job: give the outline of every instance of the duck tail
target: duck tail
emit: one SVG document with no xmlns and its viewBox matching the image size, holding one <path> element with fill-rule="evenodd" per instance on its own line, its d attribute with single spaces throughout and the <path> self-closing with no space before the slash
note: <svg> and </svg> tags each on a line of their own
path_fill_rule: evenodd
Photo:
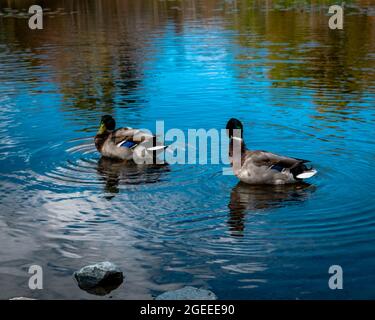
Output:
<svg viewBox="0 0 375 320">
<path fill-rule="evenodd" d="M 162 145 L 157 145 L 159 146 L 155 146 L 153 147 L 147 148 L 147 151 L 160 151 L 165 149 L 169 147 L 168 146 Z"/>
<path fill-rule="evenodd" d="M 312 167 L 308 168 L 305 163 L 310 161 L 304 160 L 300 160 L 300 161 L 290 168 L 290 172 L 292 173 L 295 179 L 307 179 L 313 177 L 317 172 L 317 170 L 313 168 Z"/>
<path fill-rule="evenodd" d="M 313 177 L 317 172 L 317 170 L 312 168 L 310 169 L 305 171 L 297 175 L 296 178 L 301 179 L 307 179 Z"/>
<path fill-rule="evenodd" d="M 167 148 L 168 146 L 163 145 L 159 143 L 158 144 L 157 137 L 158 136 L 153 136 L 152 139 L 152 146 L 145 149 L 148 151 L 154 152 L 161 151 Z"/>
</svg>

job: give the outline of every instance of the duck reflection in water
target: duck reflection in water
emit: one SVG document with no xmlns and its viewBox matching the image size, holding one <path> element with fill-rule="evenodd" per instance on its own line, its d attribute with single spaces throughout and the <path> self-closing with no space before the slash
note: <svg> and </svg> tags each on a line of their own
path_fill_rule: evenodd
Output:
<svg viewBox="0 0 375 320">
<path fill-rule="evenodd" d="M 148 164 L 142 165 L 136 164 L 132 162 L 125 162 L 104 157 L 101 157 L 98 162 L 97 171 L 104 181 L 105 185 L 104 189 L 106 193 L 112 194 L 112 198 L 115 194 L 119 193 L 119 185 L 136 185 L 160 182 L 164 176 L 170 171 L 169 164 L 156 164 L 152 165 Z"/>
<path fill-rule="evenodd" d="M 241 182 L 239 182 L 232 190 L 230 197 L 230 201 L 228 205 L 230 216 L 229 214 L 228 225 L 232 236 L 242 237 L 245 227 L 245 217 L 247 212 L 256 211 L 264 211 L 282 207 L 288 205 L 307 200 L 316 188 L 315 186 L 305 183 L 281 185 L 251 185 Z"/>
</svg>

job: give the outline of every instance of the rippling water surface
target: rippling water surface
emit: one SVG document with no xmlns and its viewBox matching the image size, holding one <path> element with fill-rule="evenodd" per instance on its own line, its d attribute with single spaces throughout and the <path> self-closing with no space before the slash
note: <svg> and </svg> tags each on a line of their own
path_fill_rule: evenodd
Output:
<svg viewBox="0 0 375 320">
<path fill-rule="evenodd" d="M 127 275 L 124 284 L 105 298 L 150 298 L 164 291 L 190 285 L 211 289 L 222 299 L 258 299 L 375 298 L 375 204 L 374 200 L 375 178 L 375 9 L 370 0 L 350 2 L 346 8 L 344 31 L 328 30 L 327 6 L 324 1 L 310 3 L 271 1 L 126 1 L 109 4 L 104 1 L 43 1 L 46 12 L 43 31 L 29 31 L 23 8 L 28 8 L 29 1 L 0 1 L 0 298 L 19 296 L 61 299 L 96 298 L 78 288 L 72 276 L 74 271 L 86 264 L 106 260 L 116 262 Z M 223 128 L 229 117 L 241 118 L 245 125 L 245 138 L 250 148 L 261 149 L 312 160 L 320 173 L 306 185 L 279 187 L 255 187 L 239 184 L 235 177 L 222 175 L 222 165 L 173 165 L 158 167 L 124 166 L 99 157 L 92 142 L 102 113 L 114 114 L 119 125 L 155 129 L 155 120 L 164 120 L 166 128 L 179 128 L 186 132 L 190 128 Z M 44 267 L 44 290 L 29 292 L 27 270 L 32 263 Z M 339 264 L 344 269 L 344 291 L 328 289 L 328 267 Z"/>
</svg>

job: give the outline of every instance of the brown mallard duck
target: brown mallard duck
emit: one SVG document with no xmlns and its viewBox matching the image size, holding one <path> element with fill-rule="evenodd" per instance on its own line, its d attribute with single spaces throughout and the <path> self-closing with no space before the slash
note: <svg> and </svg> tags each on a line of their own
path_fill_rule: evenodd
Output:
<svg viewBox="0 0 375 320">
<path fill-rule="evenodd" d="M 229 158 L 235 174 L 241 181 L 250 184 L 266 184 L 275 185 L 301 182 L 303 179 L 307 179 L 315 175 L 318 171 L 310 167 L 309 169 L 305 164 L 311 161 L 302 159 L 288 157 L 261 150 L 247 150 L 243 138 L 243 124 L 237 119 L 232 118 L 227 123 L 226 129 L 230 139 L 229 152 Z M 236 155 L 236 150 L 240 151 Z"/>
<path fill-rule="evenodd" d="M 140 162 L 150 164 L 155 163 L 156 156 L 163 150 L 167 148 L 158 142 L 156 136 L 151 134 L 148 132 L 128 127 L 116 129 L 116 123 L 114 118 L 109 115 L 102 116 L 99 129 L 95 137 L 95 145 L 98 151 L 105 157 L 119 160 Z"/>
</svg>

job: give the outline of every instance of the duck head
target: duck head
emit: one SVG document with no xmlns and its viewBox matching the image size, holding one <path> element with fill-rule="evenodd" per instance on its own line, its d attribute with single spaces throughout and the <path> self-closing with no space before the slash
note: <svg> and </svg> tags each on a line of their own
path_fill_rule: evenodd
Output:
<svg viewBox="0 0 375 320">
<path fill-rule="evenodd" d="M 231 118 L 227 123 L 226 127 L 227 133 L 230 139 L 228 152 L 229 158 L 230 163 L 236 173 L 236 170 L 240 169 L 245 159 L 246 148 L 245 144 L 243 140 L 243 126 L 241 122 L 237 119 Z"/>
<path fill-rule="evenodd" d="M 243 127 L 242 123 L 238 119 L 232 118 L 227 122 L 227 123 L 226 127 L 228 136 L 232 139 L 234 137 L 241 138 L 242 140 L 243 136 Z"/>
<path fill-rule="evenodd" d="M 105 115 L 103 116 L 102 116 L 99 129 L 97 134 L 100 135 L 105 133 L 109 131 L 113 131 L 115 129 L 116 125 L 116 123 L 114 119 L 111 115 Z"/>
</svg>

